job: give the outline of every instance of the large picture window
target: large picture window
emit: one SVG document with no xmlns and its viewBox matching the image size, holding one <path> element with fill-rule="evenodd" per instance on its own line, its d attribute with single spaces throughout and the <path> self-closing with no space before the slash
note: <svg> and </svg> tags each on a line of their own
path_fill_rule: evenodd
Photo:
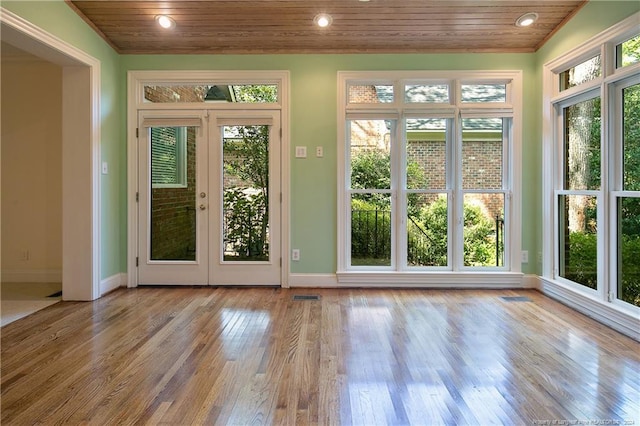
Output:
<svg viewBox="0 0 640 426">
<path fill-rule="evenodd" d="M 339 73 L 342 122 L 339 138 L 344 149 L 339 180 L 339 248 L 338 276 L 382 272 L 389 278 L 389 272 L 422 278 L 431 272 L 492 271 L 496 273 L 519 272 L 520 234 L 519 217 L 514 215 L 514 182 L 521 181 L 512 172 L 519 169 L 519 140 L 514 131 L 520 112 L 520 72 L 380 73 Z"/>
<path fill-rule="evenodd" d="M 553 216 L 553 229 L 548 229 L 554 237 L 553 246 L 545 259 L 543 276 L 573 293 L 584 295 L 601 303 L 611 303 L 624 310 L 636 310 L 640 303 L 640 203 L 640 31 L 636 20 L 630 18 L 557 60 L 545 65 L 545 100 L 550 122 L 545 135 L 549 148 L 545 152 L 545 161 L 554 166 L 545 177 L 545 189 L 548 193 Z"/>
</svg>

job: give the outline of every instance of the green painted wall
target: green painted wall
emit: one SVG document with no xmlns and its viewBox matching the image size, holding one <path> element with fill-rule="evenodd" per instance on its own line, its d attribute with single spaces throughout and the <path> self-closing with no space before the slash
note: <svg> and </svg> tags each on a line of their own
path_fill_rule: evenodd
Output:
<svg viewBox="0 0 640 426">
<path fill-rule="evenodd" d="M 522 222 L 523 250 L 528 250 L 532 261 L 523 267 L 524 273 L 541 273 L 534 259 L 541 246 L 542 213 L 541 208 L 541 69 L 542 64 L 637 10 L 638 2 L 591 1 L 536 54 L 313 55 L 118 55 L 101 39 L 61 0 L 38 2 L 2 1 L 2 6 L 100 60 L 102 65 L 102 159 L 109 162 L 110 174 L 102 177 L 102 278 L 126 271 L 126 73 L 130 70 L 159 70 L 176 69 L 189 70 L 289 70 L 291 74 L 291 147 L 305 145 L 312 149 L 316 146 L 324 146 L 325 156 L 320 159 L 310 155 L 306 160 L 295 159 L 291 151 L 291 246 L 301 249 L 301 261 L 292 264 L 292 273 L 333 273 L 336 269 L 336 196 L 337 70 L 523 70 L 524 79 L 523 166 Z"/>
<path fill-rule="evenodd" d="M 122 250 L 122 238 L 126 236 L 126 208 L 124 204 L 126 183 L 126 163 L 124 154 L 125 142 L 122 131 L 124 124 L 121 113 L 126 104 L 122 98 L 120 87 L 127 83 L 120 78 L 120 56 L 100 37 L 62 0 L 38 1 L 9 1 L 1 0 L 0 5 L 4 8 L 49 33 L 99 60 L 101 65 L 101 160 L 109 163 L 109 175 L 101 175 L 101 279 L 126 270 L 126 256 Z"/>
<path fill-rule="evenodd" d="M 640 1 L 632 0 L 615 1 L 611 0 L 591 0 L 542 47 L 536 54 L 536 62 L 539 69 L 547 62 L 555 59 L 601 32 L 635 13 L 640 11 Z"/>
<path fill-rule="evenodd" d="M 448 54 L 414 55 L 214 55 L 202 56 L 126 55 L 122 57 L 122 79 L 128 70 L 179 69 L 212 70 L 244 69 L 255 70 L 282 69 L 290 71 L 291 85 L 291 247 L 301 249 L 301 261 L 292 263 L 292 273 L 335 273 L 337 265 L 336 255 L 337 213 L 337 72 L 353 70 L 467 70 L 471 69 L 490 70 L 523 70 L 525 82 L 535 77 L 534 58 L 532 54 Z M 528 158 L 535 149 L 535 141 L 529 137 L 535 125 L 533 111 L 525 103 L 524 144 L 524 158 Z M 531 197 L 528 188 L 523 195 L 525 210 L 524 224 L 533 222 L 539 208 L 539 198 Z M 296 159 L 292 151 L 296 145 L 305 145 L 313 153 L 316 146 L 323 146 L 325 155 L 322 159 L 311 155 L 304 159 Z M 538 175 L 537 164 L 526 161 L 523 165 L 524 182 L 529 182 Z M 537 96 L 533 86 L 525 84 L 525 99 Z M 523 245 L 530 250 L 534 250 L 531 233 L 527 232 Z"/>
</svg>

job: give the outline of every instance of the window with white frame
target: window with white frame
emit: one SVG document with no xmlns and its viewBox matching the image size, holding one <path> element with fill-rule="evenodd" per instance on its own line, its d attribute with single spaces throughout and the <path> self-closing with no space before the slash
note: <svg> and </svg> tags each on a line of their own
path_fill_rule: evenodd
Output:
<svg viewBox="0 0 640 426">
<path fill-rule="evenodd" d="M 477 270 L 482 271 L 519 271 L 520 264 L 512 261 L 514 249 L 519 249 L 519 218 L 514 215 L 514 170 L 519 170 L 519 156 L 515 155 L 514 145 L 519 144 L 514 131 L 515 124 L 519 129 L 521 78 L 520 72 L 455 72 L 388 72 L 339 73 L 339 96 L 340 142 L 344 148 L 339 177 L 339 272 L 376 271 L 412 272 Z"/>
<path fill-rule="evenodd" d="M 186 177 L 187 175 L 186 165 L 187 161 L 187 127 L 153 127 L 149 129 L 151 137 L 151 176 L 152 186 L 155 188 L 165 187 L 163 188 L 173 187 L 180 188 L 187 187 Z"/>
<path fill-rule="evenodd" d="M 575 291 L 588 294 L 597 299 L 612 302 L 627 308 L 640 306 L 640 204 L 640 29 L 636 14 L 576 49 L 545 65 L 545 101 L 550 120 L 545 136 L 550 148 L 545 151 L 545 160 L 553 165 L 545 184 L 553 214 L 551 233 L 554 237 L 551 257 L 546 259 L 550 266 L 545 267 L 545 275 L 564 284 Z"/>
</svg>

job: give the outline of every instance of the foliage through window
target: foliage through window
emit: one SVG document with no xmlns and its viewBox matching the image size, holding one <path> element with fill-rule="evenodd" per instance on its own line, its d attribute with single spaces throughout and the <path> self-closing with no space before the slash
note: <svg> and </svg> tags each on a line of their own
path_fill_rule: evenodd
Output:
<svg viewBox="0 0 640 426">
<path fill-rule="evenodd" d="M 432 80 L 408 79 L 412 83 L 402 84 L 390 78 L 386 84 L 375 82 L 368 84 L 359 81 L 345 84 L 345 97 L 349 107 L 346 122 L 346 184 L 345 199 L 348 239 L 346 269 L 367 270 L 421 270 L 416 268 L 436 268 L 450 270 L 469 268 L 492 268 L 506 271 L 512 266 L 505 252 L 510 243 L 508 229 L 511 199 L 507 197 L 513 180 L 508 176 L 512 139 L 512 79 L 502 77 L 493 81 L 484 74 L 480 73 L 471 78 L 445 81 L 441 78 Z M 486 103 L 483 112 L 495 115 L 491 118 L 475 115 L 472 105 L 464 104 Z M 430 112 L 419 109 L 422 103 L 446 109 Z M 399 87 L 405 92 L 401 98 L 394 97 L 392 90 Z M 455 98 L 450 97 L 454 87 L 464 87 Z M 464 115 L 464 119 L 453 114 L 457 107 Z M 455 134 L 453 128 L 462 128 L 461 136 Z M 385 109 L 388 103 L 394 103 L 393 108 Z"/>
<path fill-rule="evenodd" d="M 609 301 L 621 301 L 633 306 L 640 306 L 640 265 L 636 257 L 640 250 L 640 69 L 638 65 L 640 57 L 640 36 L 627 21 L 579 49 L 581 57 L 591 51 L 591 58 L 576 64 L 570 53 L 546 66 L 555 80 L 555 88 L 547 86 L 547 95 L 554 97 L 549 106 L 555 110 L 554 157 L 556 176 L 552 181 L 554 194 L 555 234 L 554 278 L 564 281 L 578 291 L 599 295 Z"/>
<path fill-rule="evenodd" d="M 233 103 L 278 103 L 278 86 L 274 84 L 222 84 L 162 85 L 154 84 L 144 86 L 144 101 L 151 103 L 197 103 L 210 102 Z"/>
<path fill-rule="evenodd" d="M 640 35 L 636 35 L 635 37 L 631 38 L 624 42 L 617 45 L 616 48 L 616 66 L 620 68 L 635 64 L 640 62 Z"/>
<path fill-rule="evenodd" d="M 600 56 L 598 55 L 591 59 L 570 68 L 561 73 L 559 82 L 561 91 L 571 88 L 598 78 L 601 74 L 601 65 Z"/>
<path fill-rule="evenodd" d="M 269 126 L 265 125 L 255 126 L 223 126 L 223 186 L 224 190 L 223 199 L 223 252 L 225 261 L 265 261 L 269 260 L 269 140 Z"/>
</svg>

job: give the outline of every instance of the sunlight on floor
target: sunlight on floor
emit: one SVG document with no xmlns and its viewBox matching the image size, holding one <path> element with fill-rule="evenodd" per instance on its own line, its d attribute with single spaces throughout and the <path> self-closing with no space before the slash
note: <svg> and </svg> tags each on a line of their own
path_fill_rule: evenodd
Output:
<svg viewBox="0 0 640 426">
<path fill-rule="evenodd" d="M 2 282 L 0 285 L 0 308 L 1 326 L 3 326 L 56 303 L 61 300 L 61 295 L 51 296 L 62 291 L 62 283 L 18 283 Z"/>
</svg>

